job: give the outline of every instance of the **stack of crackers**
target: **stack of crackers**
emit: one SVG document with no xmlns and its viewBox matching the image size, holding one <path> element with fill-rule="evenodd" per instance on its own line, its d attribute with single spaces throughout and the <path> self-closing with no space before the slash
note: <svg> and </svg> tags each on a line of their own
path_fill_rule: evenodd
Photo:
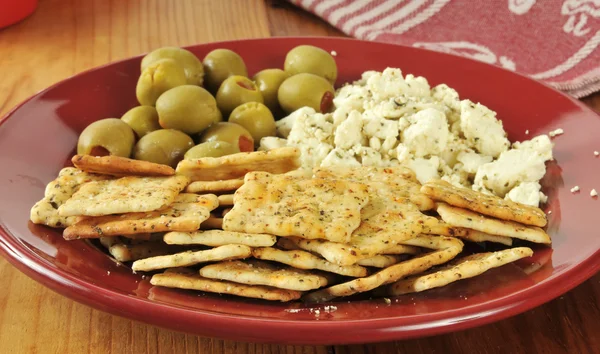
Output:
<svg viewBox="0 0 600 354">
<path fill-rule="evenodd" d="M 131 262 L 134 272 L 150 272 L 152 285 L 202 291 L 279 301 L 302 300 L 320 302 L 373 290 L 386 297 L 427 290 L 481 274 L 487 270 L 533 255 L 529 247 L 513 247 L 513 239 L 550 245 L 550 238 L 542 228 L 547 222 L 542 210 L 437 181 L 420 185 L 411 170 L 403 167 L 349 167 L 319 168 L 312 171 L 298 170 L 299 150 L 286 147 L 265 152 L 242 153 L 223 157 L 182 160 L 175 171 L 167 166 L 115 157 L 74 156 L 72 168 L 65 168 L 46 188 L 45 197 L 31 209 L 31 221 L 64 229 L 64 239 L 97 238 L 113 257 L 120 262 Z M 464 242 L 488 242 L 504 245 L 507 249 L 464 256 Z"/>
</svg>

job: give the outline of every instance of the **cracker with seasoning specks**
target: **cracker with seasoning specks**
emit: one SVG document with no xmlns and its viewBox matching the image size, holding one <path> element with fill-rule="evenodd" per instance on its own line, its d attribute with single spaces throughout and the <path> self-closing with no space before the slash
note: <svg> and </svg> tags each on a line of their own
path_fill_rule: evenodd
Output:
<svg viewBox="0 0 600 354">
<path fill-rule="evenodd" d="M 328 278 L 317 273 L 262 261 L 249 260 L 247 261 L 236 261 L 222 262 L 208 265 L 200 269 L 200 275 L 207 278 L 221 280 L 230 281 L 243 284 L 269 286 L 282 289 L 301 291 L 313 290 L 328 285 Z"/>
<path fill-rule="evenodd" d="M 503 236 L 494 235 L 479 231 L 471 229 L 465 229 L 467 233 L 456 236 L 463 240 L 474 242 L 489 242 L 502 244 L 508 246 L 512 246 L 513 239 L 509 237 Z"/>
<path fill-rule="evenodd" d="M 359 260 L 357 264 L 361 266 L 371 267 L 378 268 L 385 268 L 397 263 L 406 258 L 400 255 L 377 255 L 372 257 Z"/>
<path fill-rule="evenodd" d="M 175 174 L 175 170 L 171 167 L 167 165 L 154 163 L 146 161 L 138 160 L 117 156 L 101 156 L 79 155 L 75 155 L 71 160 L 75 167 L 87 172 L 117 176 L 170 176 Z"/>
<path fill-rule="evenodd" d="M 441 201 L 453 206 L 466 209 L 499 219 L 517 222 L 528 225 L 542 227 L 546 225 L 547 221 L 544 212 L 539 208 L 503 199 L 497 196 L 484 194 L 470 189 L 457 187 L 443 180 L 435 180 L 425 183 L 422 187 L 420 191 L 437 201 Z"/>
<path fill-rule="evenodd" d="M 341 266 L 330 262 L 308 252 L 300 250 L 282 250 L 270 247 L 261 247 L 253 250 L 253 257 L 257 259 L 268 261 L 272 261 L 285 264 L 300 269 L 315 269 L 337 274 L 352 277 L 361 277 L 366 276 L 368 272 L 366 268 L 358 265 Z"/>
<path fill-rule="evenodd" d="M 500 251 L 474 254 L 451 262 L 441 268 L 431 272 L 410 277 L 389 285 L 387 289 L 388 294 L 394 296 L 410 293 L 419 292 L 447 285 L 453 282 L 477 276 L 491 269 L 511 263 L 523 258 L 532 256 L 533 252 L 530 248 L 524 247 L 520 247 Z"/>
<path fill-rule="evenodd" d="M 149 241 L 131 244 L 126 244 L 118 237 L 102 237 L 100 240 L 101 244 L 106 247 L 109 253 L 119 262 L 126 262 L 133 261 L 150 257 L 165 255 L 180 252 L 182 251 L 182 247 L 166 245 L 162 242 L 158 241 Z"/>
<path fill-rule="evenodd" d="M 96 216 L 140 212 L 148 212 L 162 209 L 172 204 L 177 196 L 189 183 L 189 179 L 184 176 L 171 176 L 169 177 L 123 177 L 118 179 L 97 181 L 87 183 L 74 193 L 72 197 L 59 207 L 59 216 Z"/>
<path fill-rule="evenodd" d="M 544 230 L 539 227 L 524 225 L 516 222 L 496 219 L 464 209 L 454 207 L 444 203 L 439 203 L 437 209 L 443 220 L 451 225 L 475 230 L 494 235 L 502 236 L 520 239 L 532 242 L 546 244 L 550 244 L 551 240 L 549 235 Z"/>
<path fill-rule="evenodd" d="M 186 192 L 191 193 L 196 193 L 200 194 L 205 193 L 214 193 L 231 192 L 236 190 L 244 184 L 243 179 L 228 179 L 230 180 L 206 181 L 196 181 L 189 184 L 186 188 Z"/>
<path fill-rule="evenodd" d="M 403 166 L 386 167 L 364 166 L 351 167 L 349 166 L 337 166 L 333 167 L 322 167 L 314 170 L 315 177 L 322 178 L 349 180 L 366 184 L 371 188 L 378 191 L 381 194 L 391 196 L 395 198 L 406 198 L 419 207 L 420 210 L 430 210 L 434 208 L 434 202 L 428 197 L 420 191 L 421 186 L 417 181 L 413 171 Z"/>
<path fill-rule="evenodd" d="M 202 222 L 209 218 L 210 212 L 218 206 L 218 201 L 216 195 L 197 195 L 184 193 L 176 197 L 175 202 L 168 207 L 159 211 L 132 213 L 94 217 L 80 217 L 78 221 L 64 230 L 63 237 L 68 240 L 83 238 L 97 238 L 105 236 L 114 236 L 135 234 L 151 232 L 163 232 L 174 231 L 189 232 L 198 230 Z"/>
<path fill-rule="evenodd" d="M 204 230 L 206 231 L 184 232 L 170 232 L 164 235 L 164 242 L 168 244 L 187 245 L 193 245 L 220 246 L 230 244 L 241 244 L 253 247 L 268 247 L 273 245 L 277 242 L 276 236 L 264 234 L 252 234 L 219 230 Z"/>
<path fill-rule="evenodd" d="M 309 239 L 323 239 L 344 243 L 349 241 L 351 233 L 358 227 L 361 221 L 361 210 L 368 202 L 368 193 L 366 185 L 354 182 L 314 178 L 308 179 L 282 175 L 275 175 L 264 172 L 251 172 L 245 175 L 245 184 L 235 192 L 234 207 L 223 219 L 223 230 L 252 233 L 265 233 L 280 236 L 297 236 Z"/>
<path fill-rule="evenodd" d="M 300 298 L 302 293 L 298 291 L 282 289 L 265 286 L 240 284 L 232 282 L 210 279 L 202 277 L 196 272 L 189 270 L 174 269 L 168 270 L 161 274 L 157 274 L 153 275 L 150 281 L 152 285 L 164 287 L 203 291 L 208 292 L 222 294 L 228 294 L 242 297 L 285 302 L 295 300 Z"/>
<path fill-rule="evenodd" d="M 254 171 L 262 171 L 277 174 L 285 173 L 296 169 L 300 166 L 299 162 L 300 150 L 293 147 L 283 147 L 267 151 L 245 152 L 215 158 L 211 157 L 196 159 L 185 159 L 180 162 L 176 169 L 177 173 L 183 175 L 188 176 L 193 181 L 211 181 L 235 179 L 244 177 L 247 172 Z"/>
<path fill-rule="evenodd" d="M 62 169 L 56 179 L 52 181 L 46 186 L 45 191 L 44 198 L 36 203 L 32 208 L 30 214 L 30 218 L 33 223 L 45 225 L 58 228 L 69 226 L 75 222 L 77 218 L 70 216 L 60 216 L 57 210 L 78 191 L 82 185 L 89 182 L 105 180 L 111 178 L 110 176 L 100 175 L 84 172 L 75 168 L 68 167 Z"/>
<path fill-rule="evenodd" d="M 408 276 L 420 273 L 436 265 L 445 263 L 452 259 L 462 251 L 463 244 L 460 240 L 453 238 L 441 236 L 437 236 L 438 240 L 432 240 L 435 237 L 417 236 L 424 239 L 421 243 L 425 244 L 430 243 L 436 243 L 441 247 L 438 250 L 417 256 L 413 258 L 393 265 L 383 269 L 369 276 L 355 279 L 307 294 L 304 299 L 309 302 L 324 302 L 329 301 L 337 297 L 349 296 L 355 294 L 372 290 L 382 285 L 392 283 Z"/>
<path fill-rule="evenodd" d="M 168 255 L 157 256 L 138 260 L 133 263 L 132 268 L 135 271 L 151 271 L 161 269 L 181 267 L 185 267 L 203 263 L 246 258 L 250 257 L 252 253 L 252 249 L 244 245 L 224 245 L 212 249 L 196 251 L 189 251 Z"/>
</svg>

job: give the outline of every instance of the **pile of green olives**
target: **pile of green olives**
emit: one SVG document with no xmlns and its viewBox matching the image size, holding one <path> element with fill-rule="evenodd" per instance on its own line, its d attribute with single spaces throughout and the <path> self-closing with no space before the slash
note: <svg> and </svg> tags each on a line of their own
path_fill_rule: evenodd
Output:
<svg viewBox="0 0 600 354">
<path fill-rule="evenodd" d="M 175 167 L 180 160 L 207 157 L 216 157 L 254 150 L 262 138 L 276 135 L 276 120 L 300 108 L 307 106 L 324 113 L 331 111 L 335 82 L 337 78 L 337 68 L 334 58 L 325 50 L 309 45 L 301 45 L 290 50 L 285 57 L 283 68 L 267 68 L 256 73 L 250 78 L 245 62 L 240 55 L 229 49 L 214 49 L 201 60 L 193 53 L 183 48 L 165 47 L 154 50 L 142 58 L 135 95 L 140 105 L 129 110 L 120 118 L 108 118 L 97 121 L 86 127 L 80 135 L 77 147 L 78 154 L 123 156 L 168 165 Z"/>
</svg>

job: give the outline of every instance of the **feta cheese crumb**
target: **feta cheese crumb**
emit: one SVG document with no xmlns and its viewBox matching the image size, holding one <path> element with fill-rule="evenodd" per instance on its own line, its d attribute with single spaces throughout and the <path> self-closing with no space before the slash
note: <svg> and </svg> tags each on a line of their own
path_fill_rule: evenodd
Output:
<svg viewBox="0 0 600 354">
<path fill-rule="evenodd" d="M 592 189 L 590 193 L 591 198 L 592 197 L 596 197 L 598 196 L 598 192 L 594 189 Z"/>
<path fill-rule="evenodd" d="M 541 186 L 538 182 L 523 182 L 518 185 L 508 192 L 505 199 L 520 203 L 537 207 L 540 203 L 542 196 L 546 197 L 540 192 Z"/>
<path fill-rule="evenodd" d="M 334 50 L 333 49 L 330 53 L 331 55 L 335 57 L 336 55 L 337 57 L 337 52 Z"/>
<path fill-rule="evenodd" d="M 529 130 L 526 130 L 525 133 L 527 135 L 529 135 Z"/>
<path fill-rule="evenodd" d="M 390 305 L 391 303 L 391 299 L 387 298 L 385 298 L 383 299 L 386 304 Z"/>
<path fill-rule="evenodd" d="M 576 193 L 580 191 L 580 190 L 579 186 L 574 186 L 574 187 L 570 189 L 571 193 Z"/>
<path fill-rule="evenodd" d="M 547 134 L 551 137 L 553 137 L 564 134 L 564 130 L 562 128 L 558 128 L 558 129 L 552 131 Z"/>
<path fill-rule="evenodd" d="M 596 156 L 600 156 L 600 152 L 598 151 L 594 151 L 594 155 Z"/>
<path fill-rule="evenodd" d="M 552 214 L 552 212 L 550 209 L 547 213 L 548 215 Z"/>
</svg>

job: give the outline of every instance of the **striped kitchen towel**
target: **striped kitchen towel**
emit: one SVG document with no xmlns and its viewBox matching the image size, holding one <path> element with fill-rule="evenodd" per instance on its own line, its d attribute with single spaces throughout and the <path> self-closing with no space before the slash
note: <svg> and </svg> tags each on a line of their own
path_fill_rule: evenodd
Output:
<svg viewBox="0 0 600 354">
<path fill-rule="evenodd" d="M 395 43 L 460 55 L 493 64 L 528 75 L 544 82 L 575 97 L 583 97 L 600 89 L 600 0 L 289 0 L 294 4 L 315 14 L 350 36 L 362 39 Z"/>
</svg>

